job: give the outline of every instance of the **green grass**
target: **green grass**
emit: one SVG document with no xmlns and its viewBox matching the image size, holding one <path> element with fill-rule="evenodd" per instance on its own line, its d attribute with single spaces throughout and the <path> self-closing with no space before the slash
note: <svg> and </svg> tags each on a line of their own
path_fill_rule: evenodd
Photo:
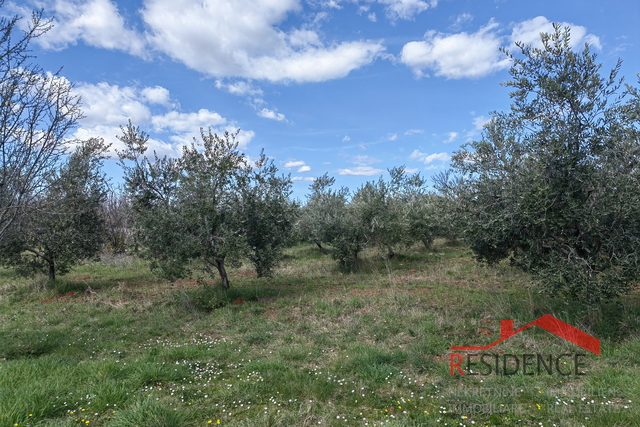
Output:
<svg viewBox="0 0 640 427">
<path fill-rule="evenodd" d="M 541 296 L 527 275 L 502 264 L 492 269 L 474 263 L 468 248 L 437 243 L 430 252 L 418 247 L 402 251 L 388 263 L 374 252 L 366 253 L 358 274 L 341 274 L 331 259 L 310 245 L 288 249 L 286 262 L 274 279 L 257 279 L 248 266 L 231 270 L 232 289 L 228 291 L 192 280 L 170 283 L 155 279 L 143 262 L 131 257 L 108 258 L 82 266 L 53 285 L 40 278 L 29 280 L 15 279 L 9 270 L 0 270 L 0 426 L 194 426 L 219 425 L 242 426 L 486 426 L 637 426 L 640 418 L 640 306 L 637 294 L 609 304 L 597 312 Z M 602 354 L 585 356 L 587 375 L 450 376 L 449 346 L 489 344 L 499 337 L 500 319 L 513 319 L 517 328 L 545 314 L 553 315 L 602 339 Z M 531 328 L 495 348 L 502 352 L 518 354 L 532 352 L 557 355 L 577 352 L 579 348 L 538 328 Z"/>
</svg>

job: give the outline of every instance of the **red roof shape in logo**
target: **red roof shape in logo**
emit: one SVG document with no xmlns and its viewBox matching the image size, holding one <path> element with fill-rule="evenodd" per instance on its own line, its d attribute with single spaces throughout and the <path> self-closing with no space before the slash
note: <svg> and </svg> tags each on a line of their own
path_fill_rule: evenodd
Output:
<svg viewBox="0 0 640 427">
<path fill-rule="evenodd" d="M 487 350 L 528 328 L 534 324 L 597 355 L 600 355 L 600 340 L 552 316 L 547 314 L 528 324 L 514 331 L 513 328 L 513 320 L 501 320 L 500 329 L 500 339 L 486 346 L 453 346 L 449 348 L 452 350 L 465 350 L 478 351 Z"/>
</svg>

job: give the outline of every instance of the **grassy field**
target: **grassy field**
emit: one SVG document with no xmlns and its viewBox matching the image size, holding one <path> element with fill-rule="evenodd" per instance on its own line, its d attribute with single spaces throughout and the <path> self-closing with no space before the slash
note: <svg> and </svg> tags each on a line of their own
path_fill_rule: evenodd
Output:
<svg viewBox="0 0 640 427">
<path fill-rule="evenodd" d="M 309 245 L 289 249 L 286 262 L 273 280 L 257 279 L 248 266 L 231 271 L 232 290 L 226 292 L 197 280 L 169 283 L 155 278 L 143 262 L 127 257 L 106 257 L 99 263 L 86 264 L 51 286 L 44 279 L 17 280 L 9 270 L 0 270 L 0 426 L 204 426 L 208 425 L 257 426 L 640 426 L 640 298 L 637 293 L 594 312 L 540 296 L 527 276 L 504 264 L 492 269 L 475 264 L 468 249 L 438 242 L 430 252 L 416 246 L 387 263 L 374 253 L 367 253 L 360 274 L 339 274 L 333 261 Z M 585 375 L 450 375 L 450 346 L 489 344 L 499 338 L 500 319 L 513 319 L 516 328 L 549 313 L 601 339 L 602 354 L 583 357 Z M 535 326 L 492 349 L 495 354 L 539 353 L 557 355 L 586 351 Z M 565 357 L 560 366 L 572 369 L 573 359 Z"/>
</svg>

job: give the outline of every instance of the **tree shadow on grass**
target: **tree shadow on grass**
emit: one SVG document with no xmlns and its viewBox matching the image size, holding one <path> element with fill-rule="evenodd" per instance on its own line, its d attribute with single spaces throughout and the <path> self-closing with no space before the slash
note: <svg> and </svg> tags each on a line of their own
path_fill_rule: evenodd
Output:
<svg viewBox="0 0 640 427">
<path fill-rule="evenodd" d="M 621 342 L 638 335 L 640 331 L 640 300 L 632 297 L 638 293 L 637 290 L 634 294 L 621 297 L 611 301 L 605 302 L 598 306 L 589 306 L 576 302 L 534 294 L 527 298 L 511 296 L 508 305 L 511 318 L 516 318 L 523 315 L 534 320 L 546 314 L 552 315 L 578 328 L 582 329 L 599 339 L 615 342 Z"/>
</svg>

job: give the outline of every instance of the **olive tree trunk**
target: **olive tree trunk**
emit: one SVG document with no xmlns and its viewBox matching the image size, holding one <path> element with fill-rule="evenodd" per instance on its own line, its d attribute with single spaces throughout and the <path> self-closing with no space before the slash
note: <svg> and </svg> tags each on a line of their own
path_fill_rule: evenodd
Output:
<svg viewBox="0 0 640 427">
<path fill-rule="evenodd" d="M 230 284 L 229 282 L 227 273 L 224 264 L 224 257 L 215 260 L 216 266 L 220 275 L 221 281 L 223 288 L 228 290 L 230 288 Z"/>
</svg>

